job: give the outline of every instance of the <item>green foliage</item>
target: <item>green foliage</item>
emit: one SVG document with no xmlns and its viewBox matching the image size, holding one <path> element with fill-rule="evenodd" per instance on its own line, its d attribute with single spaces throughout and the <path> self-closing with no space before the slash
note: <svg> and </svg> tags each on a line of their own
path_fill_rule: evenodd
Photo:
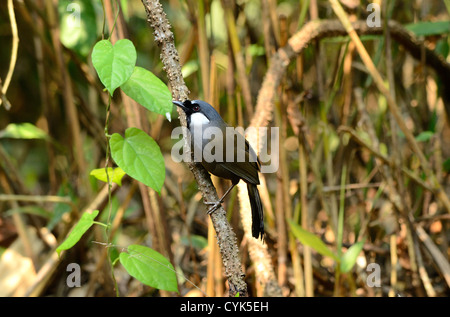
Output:
<svg viewBox="0 0 450 317">
<path fill-rule="evenodd" d="M 96 178 L 101 181 L 106 182 L 108 181 L 107 174 L 108 174 L 110 181 L 119 185 L 120 187 L 122 184 L 121 182 L 123 177 L 126 173 L 120 168 L 114 168 L 108 167 L 106 173 L 105 168 L 103 168 L 95 169 L 90 172 L 90 175 L 95 177 Z"/>
<path fill-rule="evenodd" d="M 127 128 L 124 139 L 119 133 L 114 133 L 110 138 L 111 155 L 115 162 L 131 177 L 141 182 L 150 187 L 159 193 L 163 185 L 165 177 L 165 170 L 164 159 L 157 143 L 149 136 L 144 132 L 136 128 Z"/>
<path fill-rule="evenodd" d="M 443 163 L 443 167 L 444 171 L 449 172 L 450 172 L 450 158 L 448 159 L 446 159 Z"/>
<path fill-rule="evenodd" d="M 92 62 L 96 70 L 101 81 L 112 96 L 115 90 L 129 79 L 133 72 L 135 65 L 137 56 L 135 47 L 131 41 L 127 39 L 123 39 L 116 42 L 114 46 L 112 44 L 109 40 L 101 40 L 95 45 L 92 54 Z"/>
<path fill-rule="evenodd" d="M 97 38 L 97 27 L 96 16 L 93 1 L 89 0 L 79 0 L 75 1 L 71 0 L 60 0 L 58 3 L 58 7 L 60 31 L 60 39 L 62 44 L 68 48 L 73 50 L 81 56 L 86 58 Z"/>
<path fill-rule="evenodd" d="M 38 128 L 34 125 L 30 123 L 9 123 L 6 128 L 0 131 L 0 138 L 26 139 L 48 139 L 48 136 L 46 132 Z"/>
<path fill-rule="evenodd" d="M 152 249 L 144 246 L 136 245 L 131 245 L 117 257 L 117 250 L 113 249 L 113 256 L 116 260 L 119 259 L 121 263 L 130 275 L 134 277 L 143 283 L 149 286 L 164 290 L 178 292 L 178 288 L 175 270 L 172 265 L 163 255 Z M 75 245 L 93 224 L 105 225 L 94 220 L 98 215 L 100 211 L 96 210 L 92 212 L 85 212 L 61 245 L 57 247 L 56 252 L 60 255 L 61 251 L 70 249 Z"/>
<path fill-rule="evenodd" d="M 199 68 L 199 64 L 198 61 L 194 60 L 191 60 L 187 62 L 182 66 L 182 72 L 183 78 L 186 78 L 193 74 L 197 72 Z"/>
<path fill-rule="evenodd" d="M 325 256 L 328 256 L 332 258 L 336 261 L 339 261 L 339 259 L 335 253 L 329 249 L 321 239 L 315 235 L 305 230 L 297 224 L 290 220 L 288 222 L 295 237 L 303 244 L 309 246 L 315 250 L 319 253 Z"/>
<path fill-rule="evenodd" d="M 92 61 L 100 79 L 112 96 L 115 89 L 120 86 L 124 93 L 149 110 L 161 114 L 169 115 L 173 107 L 171 93 L 165 84 L 151 72 L 140 67 L 135 67 L 136 59 L 136 49 L 131 41 L 125 39 L 117 41 L 114 47 L 109 40 L 102 40 L 96 44 L 92 53 Z M 126 174 L 152 188 L 160 193 L 165 177 L 165 167 L 164 160 L 159 147 L 155 141 L 144 132 L 136 128 L 129 128 L 125 133 L 125 138 L 116 133 L 112 135 L 110 141 L 111 155 L 115 162 Z M 106 174 L 97 169 L 92 175 L 102 180 L 106 180 Z M 118 182 L 116 177 L 113 182 Z"/>
<path fill-rule="evenodd" d="M 172 265 L 163 255 L 152 249 L 144 246 L 136 245 L 130 245 L 125 252 L 120 253 L 120 261 L 130 275 L 134 277 L 144 284 L 153 287 L 163 290 L 178 292 L 178 288 L 175 270 Z"/>
<path fill-rule="evenodd" d="M 420 142 L 424 142 L 428 141 L 433 137 L 434 133 L 431 131 L 424 131 L 419 134 L 419 135 L 415 137 L 416 141 Z"/>
<path fill-rule="evenodd" d="M 82 216 L 77 224 L 76 224 L 63 243 L 57 247 L 56 251 L 60 256 L 61 251 L 69 249 L 73 247 L 81 238 L 86 231 L 94 224 L 94 220 L 100 212 L 97 210 L 90 212 L 85 212 Z"/>
<path fill-rule="evenodd" d="M 199 250 L 201 250 L 207 247 L 208 243 L 207 239 L 205 237 L 198 235 L 190 235 L 189 237 L 185 236 L 184 235 L 181 239 L 181 242 L 182 244 L 187 246 L 191 246 Z"/>
<path fill-rule="evenodd" d="M 173 108 L 171 92 L 163 82 L 151 72 L 141 67 L 135 67 L 131 77 L 123 84 L 120 87 L 124 92 L 128 96 L 149 110 L 156 113 L 164 115 L 171 112 Z"/>
<path fill-rule="evenodd" d="M 38 206 L 18 206 L 20 207 L 10 209 L 5 212 L 5 216 L 10 216 L 14 213 L 24 213 L 36 215 L 46 218 L 50 218 L 51 214 L 50 212 L 49 212 L 43 208 Z"/>
<path fill-rule="evenodd" d="M 70 212 L 71 210 L 71 206 L 65 203 L 58 203 L 54 205 L 51 215 L 51 217 L 47 225 L 47 229 L 49 230 L 53 230 L 53 229 L 61 219 L 65 213 Z M 73 189 L 68 185 L 66 184 L 63 184 L 58 190 L 58 191 L 57 195 L 62 197 L 65 196 L 70 196 L 73 203 L 75 200 Z"/>
<path fill-rule="evenodd" d="M 346 273 L 350 271 L 352 269 L 356 262 L 358 256 L 362 249 L 364 245 L 364 240 L 358 242 L 354 244 L 342 255 L 340 263 L 340 269 L 342 273 Z"/>
<path fill-rule="evenodd" d="M 450 21 L 442 21 L 430 22 L 426 21 L 424 22 L 418 22 L 406 25 L 405 28 L 412 32 L 417 36 L 430 36 L 435 35 L 446 34 L 450 32 Z"/>
<path fill-rule="evenodd" d="M 95 45 L 92 55 L 92 61 L 101 81 L 112 97 L 116 88 L 120 87 L 125 94 L 152 112 L 164 115 L 169 119 L 173 106 L 171 93 L 165 84 L 151 72 L 141 67 L 136 67 L 136 50 L 132 42 L 128 40 L 120 40 L 113 46 L 109 40 L 102 40 Z M 114 169 L 110 168 L 106 170 L 102 168 L 91 171 L 91 175 L 102 181 L 107 181 L 107 175 L 114 182 L 121 185 L 121 180 L 125 173 L 149 187 L 160 193 L 165 179 L 165 166 L 164 159 L 158 145 L 149 135 L 137 128 L 131 127 L 126 130 L 124 138 L 116 132 L 110 137 L 109 144 L 111 151 L 111 156 L 119 168 Z M 129 274 L 145 284 L 159 289 L 178 292 L 176 275 L 172 265 L 164 256 L 149 248 L 137 245 L 131 245 L 114 260 L 119 259 Z"/>
<path fill-rule="evenodd" d="M 322 255 L 330 257 L 337 262 L 340 267 L 340 271 L 343 273 L 349 272 L 354 266 L 356 262 L 358 256 L 362 249 L 364 245 L 364 240 L 358 242 L 354 244 L 343 254 L 339 256 L 329 249 L 321 239 L 315 235 L 302 228 L 302 227 L 290 220 L 288 220 L 291 230 L 294 235 L 301 243 L 310 247 Z"/>
</svg>

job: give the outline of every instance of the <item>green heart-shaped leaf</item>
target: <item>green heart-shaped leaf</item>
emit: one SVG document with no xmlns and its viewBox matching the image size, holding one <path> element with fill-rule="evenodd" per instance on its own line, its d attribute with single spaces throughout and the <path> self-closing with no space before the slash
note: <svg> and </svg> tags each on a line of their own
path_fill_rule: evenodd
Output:
<svg viewBox="0 0 450 317">
<path fill-rule="evenodd" d="M 136 245 L 130 245 L 125 252 L 120 253 L 120 261 L 129 274 L 144 284 L 162 290 L 178 292 L 178 286 L 175 271 L 172 265 L 163 255 L 152 249 L 144 246 Z"/>
<path fill-rule="evenodd" d="M 117 165 L 131 177 L 145 184 L 160 193 L 165 177 L 165 168 L 164 159 L 157 143 L 151 137 L 141 130 L 132 127 L 127 129 L 125 133 L 125 138 L 114 132 L 110 140 L 111 155 Z"/>
<path fill-rule="evenodd" d="M 92 63 L 97 72 L 100 79 L 103 84 L 112 96 L 116 88 L 118 87 L 128 80 L 133 72 L 135 65 L 137 56 L 135 47 L 131 41 L 127 39 L 123 39 L 116 42 L 114 47 L 109 40 L 101 40 L 95 44 L 92 54 Z"/>
<path fill-rule="evenodd" d="M 135 67 L 131 76 L 121 87 L 125 94 L 149 110 L 164 115 L 172 111 L 173 106 L 171 93 L 166 85 L 157 77 L 152 72 L 140 67 Z"/>
</svg>

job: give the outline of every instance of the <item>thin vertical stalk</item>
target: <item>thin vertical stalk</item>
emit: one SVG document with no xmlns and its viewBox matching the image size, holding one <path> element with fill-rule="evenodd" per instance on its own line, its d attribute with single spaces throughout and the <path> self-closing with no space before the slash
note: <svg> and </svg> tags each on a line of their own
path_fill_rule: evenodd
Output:
<svg viewBox="0 0 450 317">
<path fill-rule="evenodd" d="M 421 252 L 417 240 L 417 236 L 413 234 L 412 233 L 413 245 L 416 253 L 417 267 L 418 273 L 420 277 L 427 295 L 427 296 L 432 297 L 436 297 L 436 291 L 435 291 L 431 282 L 428 274 L 424 265 L 424 264 Z"/>
<path fill-rule="evenodd" d="M 261 1 L 261 12 L 262 18 L 261 18 L 264 41 L 265 52 L 268 63 L 276 50 L 275 41 L 274 37 L 271 35 L 273 34 L 271 26 L 270 8 L 269 7 L 268 0 L 265 0 Z"/>
<path fill-rule="evenodd" d="M 309 8 L 310 2 L 310 0 L 300 0 L 300 5 L 301 9 L 299 17 L 297 29 L 300 29 L 303 25 Z"/>
<path fill-rule="evenodd" d="M 14 9 L 13 0 L 8 0 L 7 6 L 9 15 L 12 34 L 12 40 L 11 55 L 9 68 L 7 74 L 3 83 L 2 84 L 0 95 L 2 96 L 5 95 L 9 87 L 14 71 L 17 59 L 17 53 L 18 49 L 19 41 L 18 31 L 15 16 Z M 6 100 L 6 96 L 5 98 L 0 98 L 0 106 L 4 100 Z M 9 103 L 5 103 L 5 107 L 8 111 Z M 1 79 L 0 82 L 1 84 Z"/>
<path fill-rule="evenodd" d="M 287 251 L 288 247 L 286 223 L 285 218 L 291 219 L 291 212 L 289 212 L 290 204 L 286 198 L 285 190 L 289 187 L 285 186 L 287 180 L 285 177 L 287 165 L 284 146 L 285 135 L 283 127 L 284 127 L 281 115 L 280 102 L 276 102 L 277 107 L 275 109 L 275 122 L 276 126 L 281 127 L 279 143 L 280 145 L 279 154 L 280 164 L 280 168 L 277 172 L 277 182 L 278 188 L 276 192 L 276 204 L 277 208 L 275 209 L 278 238 L 278 246 L 277 250 L 278 260 L 278 281 L 280 286 L 283 287 L 287 282 Z"/>
<path fill-rule="evenodd" d="M 390 280 L 390 284 L 389 297 L 395 297 L 397 292 L 397 266 L 398 262 L 397 247 L 397 236 L 393 233 L 390 237 L 390 251 L 391 267 Z"/>
<path fill-rule="evenodd" d="M 279 108 L 281 109 L 280 142 L 280 166 L 282 173 L 284 207 L 285 219 L 293 219 L 292 200 L 289 191 L 290 184 L 289 165 L 285 146 L 284 145 L 287 137 L 288 119 L 287 109 L 289 104 L 289 93 L 285 91 L 281 85 L 280 90 L 281 101 Z M 297 249 L 296 239 L 291 232 L 287 232 L 289 252 L 290 252 L 292 260 L 292 266 L 294 278 L 294 283 L 296 294 L 301 297 L 305 296 L 304 278 L 303 269 L 301 263 L 300 255 Z M 279 45 L 284 47 L 287 44 L 289 35 L 288 30 L 287 19 L 284 15 L 280 16 L 279 35 Z M 298 218 L 294 219 L 297 223 Z"/>
<path fill-rule="evenodd" d="M 281 37 L 282 37 L 280 29 L 281 29 L 281 26 L 277 23 L 279 22 L 279 18 L 277 14 L 277 1 L 275 0 L 268 0 L 269 11 L 270 13 L 270 18 L 274 35 L 274 36 L 276 43 L 280 46 L 284 46 L 282 43 Z"/>
<path fill-rule="evenodd" d="M 292 127 L 298 139 L 299 146 L 298 150 L 299 166 L 299 187 L 301 219 L 301 224 L 303 228 L 309 231 L 309 224 L 310 224 L 308 204 L 308 183 L 307 179 L 308 175 L 307 165 L 308 155 L 307 156 L 308 150 L 304 141 L 304 134 L 306 129 L 304 127 L 305 121 L 301 114 L 300 109 L 297 109 L 296 105 L 292 104 L 288 109 L 291 120 L 295 118 L 296 119 L 296 123 L 291 122 Z M 304 244 L 303 253 L 303 262 L 304 266 L 303 271 L 304 276 L 303 280 L 304 284 L 304 293 L 306 297 L 314 297 L 313 273 L 311 248 Z M 298 55 L 296 59 L 297 80 L 299 83 L 303 81 L 303 64 L 302 55 Z M 299 216 L 296 211 L 294 214 L 294 221 L 298 221 Z M 306 6 L 309 6 L 309 0 Z"/>
<path fill-rule="evenodd" d="M 215 267 L 215 258 L 217 242 L 215 238 L 214 227 L 209 218 L 208 221 L 208 235 L 207 233 L 208 241 L 208 249 L 209 253 L 206 270 L 206 278 L 207 276 L 206 285 L 206 294 L 211 297 L 214 297 L 215 285 L 214 273 Z"/>
<path fill-rule="evenodd" d="M 345 189 L 346 175 L 347 165 L 344 163 L 341 175 L 340 199 L 337 229 L 337 255 L 340 260 L 342 257 L 342 247 L 343 239 L 344 223 L 345 193 Z M 335 275 L 335 279 L 334 296 L 337 297 L 341 295 L 340 290 L 341 279 L 340 262 L 336 263 Z"/>
<path fill-rule="evenodd" d="M 220 255 L 215 234 L 213 225 L 211 221 L 208 221 L 208 245 L 209 253 L 207 269 L 207 292 L 209 296 L 223 296 L 222 266 L 220 262 Z M 209 69 L 209 77 L 208 88 L 204 87 L 204 91 L 209 90 L 207 94 L 209 99 L 208 102 L 213 105 L 218 112 L 220 112 L 218 97 L 218 93 L 217 70 L 214 55 L 212 55 L 210 59 L 209 65 L 205 68 Z M 216 176 L 212 176 L 212 181 L 220 196 L 223 195 L 220 179 Z"/>
<path fill-rule="evenodd" d="M 317 0 L 310 0 L 309 3 L 309 11 L 311 20 L 315 20 L 319 18 L 318 11 L 318 9 Z"/>
<path fill-rule="evenodd" d="M 343 64 L 343 78 L 344 102 L 342 110 L 341 121 L 341 125 L 347 125 L 353 93 L 352 88 L 353 84 L 352 71 L 354 45 L 351 41 L 348 46 L 346 54 L 343 59 L 344 59 Z"/>
<path fill-rule="evenodd" d="M 223 0 L 223 5 L 225 17 L 225 21 L 227 26 L 228 36 L 230 40 L 234 58 L 238 74 L 237 80 L 242 90 L 243 97 L 245 102 L 245 107 L 247 111 L 248 117 L 251 118 L 253 114 L 253 105 L 250 86 L 245 66 L 245 62 L 243 56 L 241 46 L 231 5 L 230 0 Z"/>
<path fill-rule="evenodd" d="M 322 52 L 320 48 L 320 43 L 317 39 L 314 43 L 316 53 L 315 56 L 314 61 L 316 69 L 318 91 L 320 106 L 320 115 L 323 125 L 323 134 L 322 136 L 323 140 L 324 154 L 326 170 L 326 177 L 328 185 L 334 185 L 334 180 L 332 158 L 329 146 L 329 139 L 327 131 L 328 127 L 327 114 L 328 107 L 325 106 L 324 98 L 325 96 L 322 63 Z M 337 199 L 335 193 L 330 193 L 330 200 L 329 214 L 331 222 L 331 227 L 335 235 L 337 231 L 337 218 L 338 208 L 336 203 Z M 313 21 L 319 18 L 318 13 L 317 0 L 311 0 L 309 6 L 310 16 Z"/>
<path fill-rule="evenodd" d="M 294 284 L 297 295 L 303 297 L 305 294 L 303 274 L 303 270 L 301 264 L 300 257 L 298 252 L 295 238 L 291 232 L 287 232 L 286 223 L 285 219 L 293 219 L 292 200 L 289 193 L 289 186 L 290 182 L 289 171 L 289 164 L 287 157 L 286 149 L 284 146 L 287 135 L 287 128 L 288 124 L 284 104 L 280 103 L 279 108 L 283 107 L 280 111 L 281 115 L 280 128 L 280 161 L 283 202 L 283 208 L 280 213 L 284 213 L 284 218 L 280 217 L 283 223 L 283 225 L 279 228 L 286 231 L 286 233 L 282 233 L 283 238 L 287 236 L 288 240 L 287 246 L 292 258 L 292 264 L 294 276 Z M 277 234 L 281 234 L 280 230 Z M 286 95 L 284 92 L 282 95 Z"/>
<path fill-rule="evenodd" d="M 303 142 L 299 141 L 299 166 L 300 188 L 301 219 L 301 224 L 303 228 L 309 231 L 309 215 L 307 194 L 308 190 L 307 177 L 307 170 L 306 161 L 307 159 Z M 313 277 L 311 248 L 305 245 L 303 250 L 304 268 L 305 297 L 313 297 L 314 295 Z"/>
<path fill-rule="evenodd" d="M 210 57 L 208 43 L 206 28 L 205 17 L 205 7 L 204 0 L 200 0 L 195 2 L 199 3 L 198 4 L 198 14 L 196 19 L 198 28 L 198 33 L 197 31 L 198 39 L 198 51 L 200 62 L 200 67 L 201 71 L 204 100 L 212 103 L 210 96 L 210 83 L 209 79 L 210 75 Z"/>
<path fill-rule="evenodd" d="M 217 243 L 217 239 L 215 239 L 215 246 L 213 249 L 213 258 L 214 266 L 213 275 L 215 288 L 214 291 L 216 297 L 220 297 L 224 296 L 224 290 L 223 271 L 223 267 L 221 262 L 220 251 Z"/>
<path fill-rule="evenodd" d="M 209 98 L 207 101 L 214 106 L 219 113 L 220 113 L 219 91 L 219 82 L 217 79 L 217 67 L 215 57 L 214 55 L 211 55 L 210 62 L 210 64 L 208 68 L 209 70 L 209 80 L 208 84 L 209 86 L 208 88 L 209 92 L 208 94 Z"/>
<path fill-rule="evenodd" d="M 231 126 L 236 126 L 237 119 L 236 108 L 237 106 L 235 100 L 235 95 L 236 85 L 234 75 L 235 68 L 234 66 L 232 50 L 229 44 L 228 49 L 228 66 L 226 72 L 226 83 L 227 103 L 228 117 L 228 121 Z"/>
<path fill-rule="evenodd" d="M 344 164 L 342 169 L 341 178 L 340 199 L 339 209 L 338 220 L 337 249 L 338 257 L 341 258 L 342 256 L 343 234 L 344 230 L 344 225 L 345 203 L 345 188 L 346 178 L 347 168 L 347 164 Z"/>
<path fill-rule="evenodd" d="M 405 205 L 406 192 L 403 183 L 403 175 L 398 167 L 401 166 L 401 161 L 402 161 L 398 139 L 398 130 L 393 116 L 389 113 L 389 122 L 392 144 L 393 158 L 395 163 L 393 172 L 397 180 L 397 184 L 399 188 L 400 195 L 403 200 L 403 205 Z M 395 99 L 395 83 L 393 71 L 392 53 L 391 46 L 391 36 L 389 31 L 389 27 L 387 23 L 388 19 L 386 19 L 384 25 L 384 38 L 386 57 L 386 69 L 389 86 L 390 95 Z M 390 280 L 391 286 L 388 296 L 395 297 L 397 290 L 397 263 L 398 259 L 397 250 L 397 236 L 395 233 L 390 236 L 390 246 L 391 268 Z M 388 17 L 391 15 L 392 9 L 390 11 L 386 3 L 384 6 L 387 11 L 384 16 Z M 405 227 L 410 231 L 410 226 L 408 225 Z"/>
</svg>

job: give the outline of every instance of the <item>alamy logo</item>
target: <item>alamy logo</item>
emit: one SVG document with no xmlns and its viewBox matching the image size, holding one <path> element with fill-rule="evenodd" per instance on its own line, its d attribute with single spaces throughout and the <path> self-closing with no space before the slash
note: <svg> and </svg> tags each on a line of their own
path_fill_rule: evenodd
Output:
<svg viewBox="0 0 450 317">
<path fill-rule="evenodd" d="M 69 263 L 67 266 L 66 271 L 71 273 L 67 276 L 66 281 L 67 286 L 71 288 L 76 287 L 81 287 L 81 272 L 80 265 L 76 263 Z"/>
<path fill-rule="evenodd" d="M 366 22 L 369 27 L 381 27 L 381 12 L 380 5 L 376 3 L 370 3 L 367 7 L 367 11 L 373 12 L 367 17 Z"/>
<path fill-rule="evenodd" d="M 71 2 L 73 3 L 68 4 L 66 10 L 66 11 L 71 12 L 72 12 L 68 17 L 66 21 L 66 22 L 70 28 L 76 27 L 80 27 L 81 23 L 81 5 L 75 2 Z"/>
<path fill-rule="evenodd" d="M 381 269 L 379 264 L 375 263 L 369 263 L 366 268 L 366 271 L 369 273 L 366 279 L 366 282 L 367 286 L 372 287 L 381 287 Z"/>
</svg>

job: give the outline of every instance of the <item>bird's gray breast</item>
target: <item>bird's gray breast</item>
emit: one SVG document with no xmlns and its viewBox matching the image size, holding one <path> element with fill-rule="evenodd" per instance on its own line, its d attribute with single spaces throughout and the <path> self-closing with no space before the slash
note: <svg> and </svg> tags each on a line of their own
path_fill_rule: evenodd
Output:
<svg viewBox="0 0 450 317">
<path fill-rule="evenodd" d="M 203 121 L 203 124 L 192 124 L 192 120 L 189 130 L 191 134 L 191 146 L 194 153 L 194 157 L 196 162 L 206 162 L 210 163 L 215 162 L 223 162 L 225 158 L 225 137 L 224 133 L 221 128 L 214 124 L 210 122 Z"/>
</svg>

